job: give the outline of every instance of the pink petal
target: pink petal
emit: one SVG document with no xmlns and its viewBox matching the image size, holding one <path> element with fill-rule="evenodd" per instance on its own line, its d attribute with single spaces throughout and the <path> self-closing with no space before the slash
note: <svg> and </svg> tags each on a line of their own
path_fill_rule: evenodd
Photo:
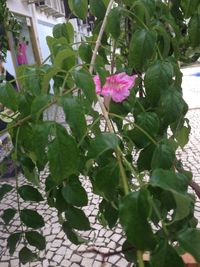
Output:
<svg viewBox="0 0 200 267">
<path fill-rule="evenodd" d="M 102 89 L 101 90 L 101 85 L 100 80 L 98 75 L 97 75 L 93 78 L 96 86 L 96 93 L 105 96 L 111 96 L 112 100 L 115 102 L 121 102 L 126 99 L 129 95 L 130 94 L 129 90 L 134 86 L 135 82 L 135 80 L 137 77 L 136 75 L 130 76 L 123 72 L 124 73 L 115 74 L 106 78 L 106 82 L 104 85 Z"/>
</svg>

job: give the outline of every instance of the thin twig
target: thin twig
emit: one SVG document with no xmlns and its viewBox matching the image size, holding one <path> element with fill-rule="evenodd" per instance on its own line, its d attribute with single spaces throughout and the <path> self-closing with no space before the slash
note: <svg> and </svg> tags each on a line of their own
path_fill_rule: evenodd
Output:
<svg viewBox="0 0 200 267">
<path fill-rule="evenodd" d="M 90 74 L 92 74 L 94 69 L 94 66 L 99 48 L 101 44 L 102 37 L 105 29 L 108 17 L 109 14 L 112 8 L 114 1 L 115 0 L 110 0 L 109 4 L 107 8 L 105 16 L 100 30 L 96 43 L 95 49 L 94 49 L 91 61 L 89 70 Z M 121 161 L 121 156 L 119 152 L 120 148 L 118 147 L 115 151 L 118 162 L 120 167 L 120 171 L 123 185 L 125 194 L 128 194 L 129 190 L 129 188 L 126 175 L 124 170 L 123 165 Z M 108 129 L 108 130 L 110 133 L 114 133 L 114 129 L 112 124 L 108 115 L 108 112 L 103 102 L 101 97 L 98 95 L 97 94 L 97 99 L 100 106 L 101 110 L 106 122 Z"/>
</svg>

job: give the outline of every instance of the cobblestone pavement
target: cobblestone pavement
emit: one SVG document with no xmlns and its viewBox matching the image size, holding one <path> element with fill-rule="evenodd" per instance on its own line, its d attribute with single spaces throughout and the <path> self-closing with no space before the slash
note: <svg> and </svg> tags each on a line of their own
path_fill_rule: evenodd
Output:
<svg viewBox="0 0 200 267">
<path fill-rule="evenodd" d="M 47 245 L 45 251 L 40 252 L 40 260 L 42 261 L 24 265 L 26 267 L 69 267 L 102 267 L 102 259 L 99 254 L 92 252 L 82 253 L 87 247 L 94 248 L 102 252 L 112 252 L 120 249 L 120 247 L 123 243 L 122 230 L 117 226 L 113 231 L 103 228 L 94 217 L 97 215 L 98 209 L 99 197 L 91 193 L 91 186 L 88 180 L 83 179 L 82 182 L 88 193 L 89 201 L 89 205 L 85 208 L 85 212 L 89 219 L 94 230 L 83 233 L 83 237 L 91 239 L 88 245 L 75 246 L 68 241 L 58 222 L 56 211 L 48 206 L 45 201 L 41 204 L 32 204 L 24 202 L 22 203 L 22 207 L 31 208 L 36 208 L 39 213 L 45 217 L 46 224 L 42 231 L 46 238 Z M 200 146 L 199 142 L 200 138 L 200 98 L 198 98 L 200 89 L 200 77 L 198 84 L 195 85 L 196 98 L 192 95 L 195 101 L 191 101 L 189 91 L 185 92 L 185 90 L 191 90 L 188 85 L 190 82 L 189 77 L 184 80 L 184 97 L 189 99 L 189 105 L 192 109 L 188 112 L 188 116 L 192 129 L 190 138 L 190 142 L 186 146 L 183 151 L 178 152 L 183 161 L 186 168 L 191 169 L 193 173 L 193 179 L 200 184 Z M 7 231 L 0 222 L 0 267 L 16 267 L 20 266 L 16 251 L 11 257 L 6 249 L 6 239 L 8 235 Z M 130 265 L 120 254 L 107 258 L 104 267 L 129 267 Z M 0 208 L 0 217 L 4 208 L 16 208 L 16 194 L 12 191 L 1 201 Z M 18 218 L 15 216 L 14 220 L 6 227 L 11 233 L 16 230 L 19 230 L 20 227 Z M 197 201 L 196 210 L 196 217 L 200 220 L 200 201 Z M 16 182 L 12 179 L 7 179 L 6 183 L 14 184 Z M 24 179 L 21 175 L 19 179 L 21 186 L 24 182 Z M 44 177 L 49 174 L 46 170 L 42 175 Z M 17 252 L 21 249 L 21 245 L 18 246 Z M 63 119 L 61 115 L 60 119 L 62 124 Z M 2 184 L 6 180 L 1 180 Z"/>
</svg>

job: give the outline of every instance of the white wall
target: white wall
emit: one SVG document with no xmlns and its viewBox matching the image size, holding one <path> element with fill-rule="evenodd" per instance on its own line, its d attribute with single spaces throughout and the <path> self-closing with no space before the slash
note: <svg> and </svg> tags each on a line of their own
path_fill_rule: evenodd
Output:
<svg viewBox="0 0 200 267">
<path fill-rule="evenodd" d="M 181 70 L 183 74 L 182 84 L 183 92 L 183 97 L 184 99 L 187 103 L 190 109 L 191 108 L 200 108 L 200 77 L 195 75 L 198 73 L 200 73 L 200 66 L 196 66 L 198 67 L 188 67 L 181 69 Z"/>
<path fill-rule="evenodd" d="M 39 42 L 40 49 L 41 53 L 41 61 L 44 61 L 50 54 L 50 52 L 48 46 L 46 42 L 46 37 L 48 36 L 52 36 L 52 32 L 54 24 L 52 24 L 39 20 L 38 19 L 37 27 Z"/>
<path fill-rule="evenodd" d="M 27 5 L 25 2 L 18 0 L 7 0 L 7 5 L 11 12 L 18 13 L 22 15 L 29 16 L 33 15 L 32 14 L 32 12 L 31 5 Z"/>
<path fill-rule="evenodd" d="M 15 69 L 13 63 L 11 53 L 10 51 L 7 51 L 7 55 L 6 60 L 4 64 L 5 69 L 12 75 L 15 77 L 16 77 Z"/>
</svg>

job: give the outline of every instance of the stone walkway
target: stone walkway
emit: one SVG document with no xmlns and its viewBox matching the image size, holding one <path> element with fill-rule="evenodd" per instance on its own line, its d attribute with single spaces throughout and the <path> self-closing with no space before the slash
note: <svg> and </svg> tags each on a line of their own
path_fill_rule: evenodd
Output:
<svg viewBox="0 0 200 267">
<path fill-rule="evenodd" d="M 92 251 L 94 247 L 98 250 L 104 253 L 120 250 L 121 245 L 123 244 L 122 231 L 119 227 L 113 229 L 113 231 L 103 228 L 95 219 L 98 211 L 98 204 L 100 200 L 98 196 L 91 193 L 91 186 L 89 180 L 82 180 L 83 186 L 87 189 L 89 200 L 89 205 L 85 208 L 85 212 L 89 219 L 94 230 L 82 233 L 83 237 L 89 238 L 90 241 L 88 245 L 75 246 L 68 241 L 57 220 L 57 214 L 55 210 L 51 208 L 44 202 L 40 204 L 32 204 L 24 202 L 22 203 L 22 207 L 31 208 L 36 208 L 39 213 L 45 217 L 46 224 L 42 231 L 46 238 L 47 245 L 45 251 L 40 253 L 40 262 L 36 262 L 24 265 L 26 267 L 82 267 L 127 267 L 132 266 L 120 254 L 109 257 L 105 259 L 105 264 L 102 266 L 102 259 L 101 255 L 93 252 L 81 253 L 89 247 Z M 192 76 L 188 76 L 185 70 L 184 83 L 184 96 L 186 100 L 189 99 L 189 105 L 192 109 L 188 112 L 188 116 L 192 129 L 189 143 L 183 151 L 179 151 L 179 155 L 183 160 L 184 164 L 187 168 L 192 170 L 194 176 L 193 179 L 200 184 L 200 126 L 200 100 L 199 96 L 200 88 L 200 79 L 195 81 L 196 85 L 195 93 L 196 97 L 187 91 L 194 90 L 190 87 Z M 6 239 L 8 236 L 7 230 L 4 228 L 0 220 L 0 267 L 16 267 L 20 266 L 16 251 L 12 257 L 11 257 L 6 249 Z M 0 203 L 0 217 L 4 208 L 16 208 L 16 196 L 14 192 L 10 192 Z M 15 216 L 13 221 L 7 227 L 11 233 L 19 229 L 20 225 L 17 216 Z M 196 217 L 200 220 L 200 201 L 198 201 L 196 207 Z M 7 178 L 6 183 L 14 184 L 14 180 Z M 20 185 L 24 184 L 24 178 L 20 175 Z M 43 178 L 49 175 L 47 171 L 42 174 Z M 21 249 L 22 245 L 19 245 L 17 251 Z M 6 182 L 1 179 L 1 183 Z M 63 118 L 61 117 L 61 123 Z"/>
</svg>

